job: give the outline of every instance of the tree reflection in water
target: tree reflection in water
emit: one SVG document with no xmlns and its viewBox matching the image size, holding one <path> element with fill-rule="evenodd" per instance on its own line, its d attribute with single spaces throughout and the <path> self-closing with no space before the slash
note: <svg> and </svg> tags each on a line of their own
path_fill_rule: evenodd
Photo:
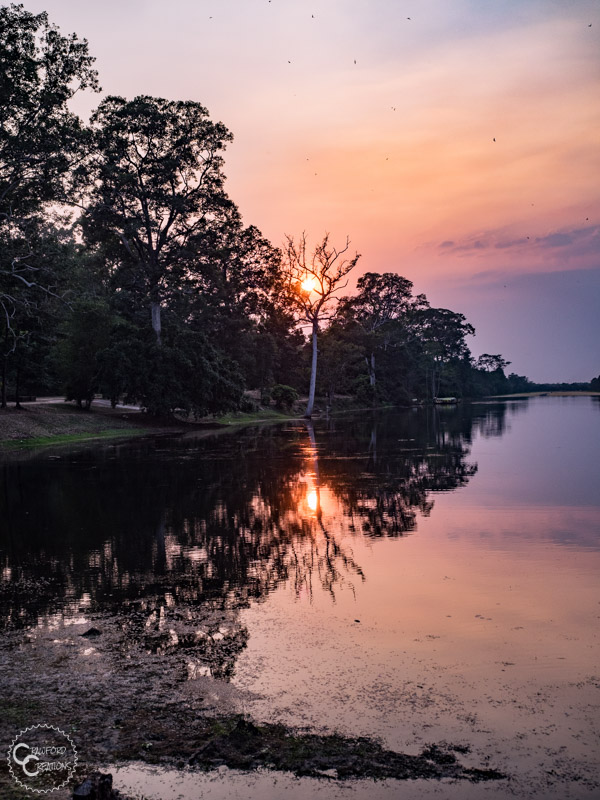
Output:
<svg viewBox="0 0 600 800">
<path fill-rule="evenodd" d="M 324 522 L 321 496 L 322 492 L 318 452 L 314 427 L 312 421 L 305 420 L 308 437 L 308 443 L 306 447 L 307 464 L 312 464 L 312 470 L 309 474 L 314 487 L 307 489 L 306 503 L 316 522 L 316 532 L 312 531 L 308 552 L 306 546 L 306 540 L 300 540 L 300 548 L 302 552 L 302 567 L 296 570 L 294 584 L 297 594 L 305 586 L 311 599 L 313 591 L 312 577 L 316 572 L 324 589 L 335 599 L 335 586 L 348 585 L 354 592 L 354 586 L 351 579 L 352 574 L 365 579 L 364 573 L 353 557 L 350 548 L 344 546 L 339 535 L 343 527 L 338 523 L 338 535 L 330 531 Z"/>
<path fill-rule="evenodd" d="M 502 435 L 507 407 L 500 404 L 444 409 L 425 409 L 343 417 L 324 422 L 252 429 L 213 437 L 164 439 L 50 454 L 2 464 L 3 535 L 0 543 L 2 627 L 30 626 L 53 614 L 77 614 L 81 609 L 121 614 L 125 608 L 137 608 L 150 630 L 165 615 L 184 617 L 192 608 L 233 609 L 266 597 L 277 585 L 288 581 L 296 593 L 311 596 L 318 585 L 335 598 L 335 591 L 366 579 L 350 547 L 355 536 L 401 536 L 416 529 L 417 514 L 429 514 L 433 506 L 432 492 L 451 490 L 466 483 L 477 468 L 467 461 L 473 428 L 484 426 L 488 435 Z"/>
</svg>

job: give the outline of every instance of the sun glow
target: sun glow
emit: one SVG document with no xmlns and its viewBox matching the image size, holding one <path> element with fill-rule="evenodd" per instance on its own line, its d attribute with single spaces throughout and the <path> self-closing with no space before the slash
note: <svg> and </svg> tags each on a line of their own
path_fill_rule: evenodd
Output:
<svg viewBox="0 0 600 800">
<path fill-rule="evenodd" d="M 301 285 L 302 290 L 306 292 L 310 292 L 314 290 L 316 282 L 313 276 L 308 275 L 302 282 Z"/>
<path fill-rule="evenodd" d="M 318 508 L 319 504 L 319 500 L 318 495 L 316 490 L 313 490 L 308 493 L 307 498 L 307 504 L 311 511 L 315 512 Z"/>
</svg>

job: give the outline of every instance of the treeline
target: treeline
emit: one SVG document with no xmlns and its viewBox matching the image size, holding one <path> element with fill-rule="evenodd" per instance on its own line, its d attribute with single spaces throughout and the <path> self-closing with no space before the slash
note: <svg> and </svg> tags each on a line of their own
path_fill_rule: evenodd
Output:
<svg viewBox="0 0 600 800">
<path fill-rule="evenodd" d="M 594 377 L 590 382 L 552 383 L 541 383 L 529 382 L 529 388 L 523 391 L 548 392 L 579 392 L 600 391 L 600 380 Z"/>
<path fill-rule="evenodd" d="M 100 91 L 86 40 L 62 35 L 44 14 L 31 14 L 20 5 L 0 6 L 0 330 L 1 406 L 26 395 L 59 392 L 88 408 L 96 394 L 140 404 L 155 416 L 180 410 L 198 416 L 238 409 L 251 410 L 260 399 L 284 406 L 309 390 L 331 405 L 340 394 L 360 403 L 400 403 L 446 395 L 468 396 L 524 390 L 528 379 L 503 372 L 508 363 L 498 355 L 472 359 L 465 337 L 475 332 L 460 313 L 431 307 L 424 295 L 414 295 L 411 282 L 394 273 L 362 275 L 356 295 L 344 298 L 340 280 L 359 260 L 339 261 L 349 244 L 337 251 L 325 236 L 311 254 L 288 238 L 288 248 L 275 248 L 254 226 L 245 226 L 235 202 L 226 194 L 223 153 L 232 136 L 223 124 L 212 122 L 202 105 L 143 96 L 130 101 L 117 97 L 104 98 L 86 126 L 69 108 L 68 102 L 79 90 Z"/>
</svg>

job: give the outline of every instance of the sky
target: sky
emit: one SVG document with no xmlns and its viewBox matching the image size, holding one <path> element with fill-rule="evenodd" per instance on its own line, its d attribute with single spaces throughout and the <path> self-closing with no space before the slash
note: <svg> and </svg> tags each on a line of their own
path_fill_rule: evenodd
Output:
<svg viewBox="0 0 600 800">
<path fill-rule="evenodd" d="M 200 102 L 235 135 L 225 154 L 228 191 L 248 224 L 254 224 L 277 246 L 287 233 L 317 242 L 327 231 L 342 246 L 347 235 L 361 258 L 353 274 L 355 281 L 363 271 L 396 272 L 412 281 L 416 293 L 426 292 L 431 304 L 462 312 L 477 330 L 469 344 L 474 355 L 499 352 L 512 363 L 508 369 L 536 381 L 587 381 L 600 374 L 600 4 L 595 0 L 169 0 L 103 0 L 102 4 L 77 0 L 23 0 L 28 11 L 46 10 L 62 31 L 88 38 L 104 92 L 131 98 L 141 94 Z M 84 117 L 98 104 L 98 95 L 77 98 L 77 111 Z"/>
</svg>

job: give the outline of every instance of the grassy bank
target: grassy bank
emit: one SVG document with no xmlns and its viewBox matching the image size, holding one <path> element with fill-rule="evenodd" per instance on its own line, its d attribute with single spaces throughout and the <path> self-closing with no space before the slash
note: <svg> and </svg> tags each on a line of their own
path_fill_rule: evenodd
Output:
<svg viewBox="0 0 600 800">
<path fill-rule="evenodd" d="M 157 433 L 180 432 L 196 428 L 205 429 L 247 425 L 262 422 L 277 422 L 296 418 L 293 412 L 287 414 L 271 409 L 264 409 L 251 413 L 229 413 L 217 418 L 208 418 L 196 422 L 178 419 L 172 421 L 155 420 L 138 411 L 119 409 L 96 405 L 86 412 L 69 403 L 32 403 L 24 405 L 21 410 L 11 408 L 0 411 L 0 449 L 20 449 L 116 438 L 127 438 Z"/>
<path fill-rule="evenodd" d="M 5 449 L 74 443 L 87 440 L 137 436 L 156 431 L 156 426 L 151 424 L 140 412 L 130 412 L 124 413 L 105 407 L 84 411 L 70 404 L 27 404 L 20 410 L 11 408 L 0 411 L 0 446 Z"/>
<path fill-rule="evenodd" d="M 294 414 L 291 412 L 288 414 L 270 409 L 262 409 L 253 413 L 231 412 L 216 418 L 215 423 L 222 425 L 233 425 L 237 424 L 244 425 L 251 424 L 256 422 L 275 421 L 283 421 L 302 417 L 302 413 Z"/>
</svg>

